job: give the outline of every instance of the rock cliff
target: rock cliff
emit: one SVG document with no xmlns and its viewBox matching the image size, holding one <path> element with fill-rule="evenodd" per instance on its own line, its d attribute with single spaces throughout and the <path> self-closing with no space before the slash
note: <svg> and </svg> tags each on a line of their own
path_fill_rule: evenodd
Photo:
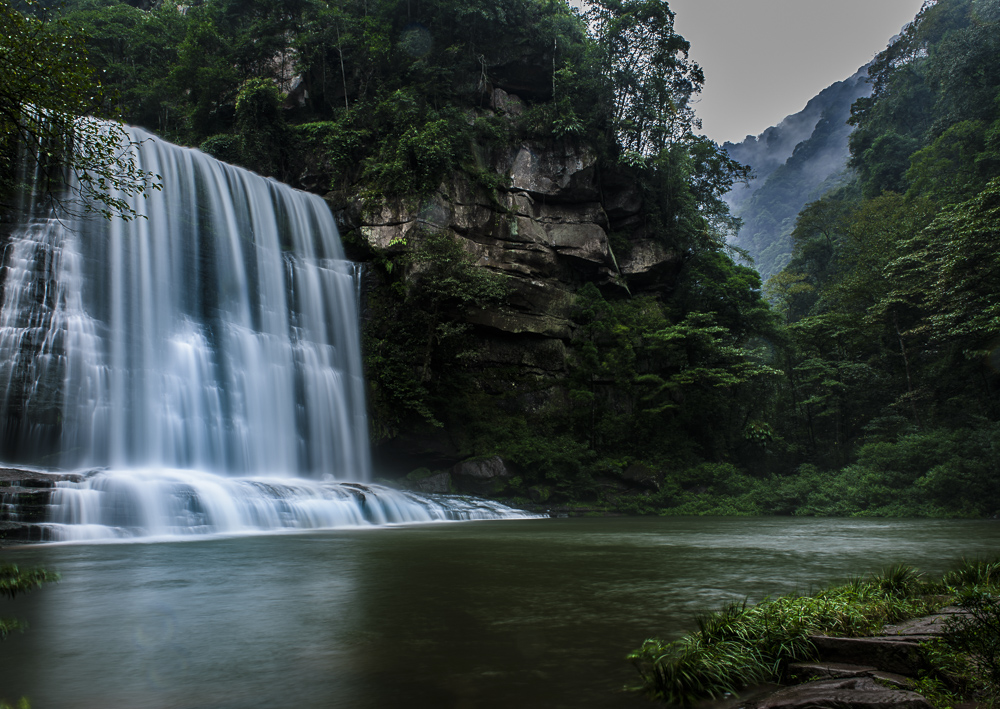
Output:
<svg viewBox="0 0 1000 709">
<path fill-rule="evenodd" d="M 670 293 L 683 258 L 654 238 L 644 227 L 642 190 L 626 169 L 606 169 L 587 145 L 569 141 L 538 142 L 524 141 L 492 153 L 484 171 L 492 177 L 488 186 L 467 172 L 454 173 L 428 197 L 419 201 L 395 200 L 375 204 L 359 196 L 340 192 L 327 194 L 353 258 L 377 262 L 414 253 L 429 236 L 445 234 L 458 242 L 477 267 L 506 276 L 507 298 L 502 308 L 465 308 L 457 317 L 472 330 L 478 368 L 504 367 L 510 381 L 532 380 L 534 391 L 556 385 L 565 374 L 575 325 L 573 319 L 575 295 L 584 284 L 593 283 L 609 298 L 643 292 Z M 408 455 L 433 452 L 434 464 L 443 465 L 458 454 L 438 438 L 420 435 L 420 446 L 404 446 Z M 514 115 L 522 109 L 520 98 L 495 88 L 491 104 L 496 112 Z M 364 286 L 369 299 L 388 286 L 378 268 L 372 268 Z M 409 263 L 403 282 L 413 277 L 418 267 Z M 532 402 L 520 400 L 521 407 L 538 406 L 537 395 Z"/>
</svg>

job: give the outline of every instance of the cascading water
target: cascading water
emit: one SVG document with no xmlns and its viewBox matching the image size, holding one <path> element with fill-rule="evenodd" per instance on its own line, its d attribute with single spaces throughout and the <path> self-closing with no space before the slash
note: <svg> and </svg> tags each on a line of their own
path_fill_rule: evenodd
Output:
<svg viewBox="0 0 1000 709">
<path fill-rule="evenodd" d="M 506 508 L 490 503 L 424 497 L 380 487 L 343 484 L 335 480 L 368 481 L 370 470 L 354 264 L 345 260 L 330 211 L 321 199 L 132 129 L 138 167 L 162 176 L 162 191 L 130 201 L 139 218 L 130 221 L 60 216 L 31 220 L 7 240 L 0 330 L 0 420 L 4 459 L 66 470 L 96 469 L 78 482 L 61 482 L 52 495 L 49 533 L 52 539 L 263 530 L 506 516 Z"/>
</svg>

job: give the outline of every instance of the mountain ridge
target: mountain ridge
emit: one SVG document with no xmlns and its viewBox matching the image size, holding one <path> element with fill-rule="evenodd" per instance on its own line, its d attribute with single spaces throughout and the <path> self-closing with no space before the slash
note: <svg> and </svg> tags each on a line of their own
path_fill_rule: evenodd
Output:
<svg viewBox="0 0 1000 709">
<path fill-rule="evenodd" d="M 733 213 L 743 220 L 743 225 L 733 241 L 734 245 L 746 250 L 764 279 L 780 271 L 791 257 L 790 235 L 798 213 L 806 203 L 817 198 L 841 181 L 837 177 L 845 172 L 849 155 L 848 140 L 852 129 L 847 123 L 852 105 L 857 99 L 871 95 L 867 64 L 845 80 L 832 84 L 813 97 L 800 112 L 791 115 L 756 136 L 749 135 L 740 143 L 726 142 L 722 147 L 730 157 L 752 168 L 756 176 L 748 185 L 736 185 L 724 198 Z"/>
</svg>

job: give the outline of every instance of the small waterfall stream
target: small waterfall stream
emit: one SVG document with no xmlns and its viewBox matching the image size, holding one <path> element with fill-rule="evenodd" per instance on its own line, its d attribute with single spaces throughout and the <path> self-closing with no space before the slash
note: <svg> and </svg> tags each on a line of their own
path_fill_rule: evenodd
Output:
<svg viewBox="0 0 1000 709">
<path fill-rule="evenodd" d="M 503 506 L 447 498 L 433 499 L 375 486 L 351 485 L 336 481 L 368 482 L 371 475 L 358 319 L 357 270 L 344 256 L 332 215 L 322 199 L 213 159 L 197 151 L 165 143 L 140 130 L 131 128 L 138 167 L 162 176 L 162 190 L 131 201 L 139 217 L 130 221 L 57 215 L 34 219 L 16 230 L 6 242 L 0 323 L 0 460 L 68 470 L 98 470 L 78 482 L 60 482 L 51 499 L 50 537 L 61 539 L 307 528 L 506 516 Z"/>
</svg>

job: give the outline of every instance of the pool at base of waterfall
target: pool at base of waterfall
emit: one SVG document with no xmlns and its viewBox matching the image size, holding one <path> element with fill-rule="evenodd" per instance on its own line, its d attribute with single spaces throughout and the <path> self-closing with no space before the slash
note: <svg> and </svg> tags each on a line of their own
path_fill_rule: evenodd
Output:
<svg viewBox="0 0 1000 709">
<path fill-rule="evenodd" d="M 1000 546 L 1000 524 L 993 521 L 777 518 L 564 518 L 558 519 L 344 528 L 339 530 L 215 538 L 189 536 L 185 542 L 106 544 L 25 545 L 0 551 L 0 562 L 59 571 L 61 580 L 11 601 L 0 599 L 0 616 L 22 619 L 29 627 L 0 641 L 0 699 L 14 704 L 23 695 L 36 707 L 48 709 L 245 709 L 249 707 L 351 709 L 474 707 L 478 709 L 638 709 L 654 705 L 623 688 L 638 684 L 639 676 L 624 657 L 650 636 L 672 639 L 695 627 L 695 614 L 749 597 L 752 603 L 772 594 L 806 592 L 902 561 L 931 574 L 944 572 L 962 556 L 993 555 Z"/>
</svg>

